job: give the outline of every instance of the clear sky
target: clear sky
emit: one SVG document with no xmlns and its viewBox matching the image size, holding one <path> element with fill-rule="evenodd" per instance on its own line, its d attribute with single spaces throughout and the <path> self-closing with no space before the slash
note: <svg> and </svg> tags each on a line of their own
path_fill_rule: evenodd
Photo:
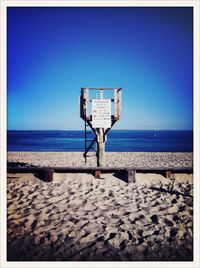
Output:
<svg viewBox="0 0 200 268">
<path fill-rule="evenodd" d="M 94 8 L 78 7 L 73 8 L 9 7 L 7 28 L 8 32 L 8 84 L 7 91 L 8 129 L 23 130 L 34 130 L 53 129 L 68 130 L 83 129 L 83 121 L 79 118 L 78 107 L 78 98 L 81 87 L 122 87 L 122 117 L 116 124 L 115 129 L 174 129 L 181 130 L 192 129 L 193 121 L 192 111 L 193 107 L 193 45 L 192 8 L 182 7 L 145 8 L 134 7 L 122 8 L 98 7 Z"/>
</svg>

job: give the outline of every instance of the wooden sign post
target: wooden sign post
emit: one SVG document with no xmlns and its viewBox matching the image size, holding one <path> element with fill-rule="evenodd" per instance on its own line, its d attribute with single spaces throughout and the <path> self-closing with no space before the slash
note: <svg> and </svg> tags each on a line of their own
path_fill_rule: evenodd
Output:
<svg viewBox="0 0 200 268">
<path fill-rule="evenodd" d="M 92 147 L 95 142 L 97 143 L 97 153 L 96 151 L 97 159 L 97 167 L 105 167 L 105 143 L 107 139 L 107 133 L 112 127 L 119 119 L 121 115 L 121 88 L 81 88 L 80 103 L 80 116 L 85 122 L 85 153 L 84 151 L 85 163 L 86 161 L 88 152 Z M 86 130 L 89 125 L 95 135 L 95 137 L 88 146 L 87 139 Z M 104 90 L 114 90 L 114 99 L 104 99 Z M 99 98 L 89 100 L 89 90 L 95 90 L 99 91 Z M 90 102 L 92 103 L 91 114 L 89 114 L 89 106 Z M 114 104 L 114 114 L 111 113 L 112 105 L 112 101 Z"/>
</svg>

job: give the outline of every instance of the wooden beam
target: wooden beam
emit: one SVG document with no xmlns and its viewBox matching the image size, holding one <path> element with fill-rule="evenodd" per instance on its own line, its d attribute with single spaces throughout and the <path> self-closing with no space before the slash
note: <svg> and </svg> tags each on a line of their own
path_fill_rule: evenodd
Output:
<svg viewBox="0 0 200 268">
<path fill-rule="evenodd" d="M 79 98 L 80 102 L 80 116 L 84 121 L 85 116 L 84 118 L 84 91 L 82 87 L 81 89 L 80 100 Z"/>
<path fill-rule="evenodd" d="M 122 106 L 122 97 L 121 90 L 118 90 L 118 118 L 119 120 L 121 116 Z"/>
<path fill-rule="evenodd" d="M 40 167 L 24 167 L 8 166 L 7 168 L 7 172 L 10 173 L 32 173 L 39 172 L 46 169 L 51 169 L 55 171 L 53 172 L 63 173 L 74 172 L 72 173 L 87 172 L 94 172 L 92 171 L 98 170 L 109 173 L 113 171 L 135 170 L 138 173 L 156 173 L 158 174 L 163 173 L 170 170 L 173 173 L 186 173 L 190 174 L 194 172 L 192 167 L 165 167 L 167 168 L 161 167 L 154 168 L 148 167 L 120 167 L 46 167 L 48 166 Z"/>
<path fill-rule="evenodd" d="M 44 181 L 49 182 L 53 181 L 53 174 L 54 172 L 59 173 L 86 173 L 95 174 L 95 178 L 100 178 L 101 176 L 101 172 L 108 173 L 118 172 L 122 172 L 125 173 L 124 177 L 127 181 L 129 183 L 133 183 L 135 182 L 136 172 L 141 173 L 151 173 L 162 174 L 166 176 L 170 179 L 171 173 L 185 173 L 189 174 L 193 173 L 193 169 L 189 167 L 177 168 L 171 168 L 169 172 L 169 168 L 143 168 L 131 167 L 133 168 L 121 167 L 117 168 L 117 167 L 77 167 L 27 167 L 8 167 L 7 170 L 8 173 L 29 173 L 42 174 L 42 177 Z"/>
<path fill-rule="evenodd" d="M 114 116 L 115 120 L 118 120 L 118 90 L 116 87 L 114 90 Z"/>
<path fill-rule="evenodd" d="M 85 97 L 84 95 L 85 103 L 85 118 L 88 118 L 89 114 L 88 115 L 88 110 L 89 106 L 88 108 L 89 102 L 89 91 L 86 87 L 85 92 Z"/>
</svg>

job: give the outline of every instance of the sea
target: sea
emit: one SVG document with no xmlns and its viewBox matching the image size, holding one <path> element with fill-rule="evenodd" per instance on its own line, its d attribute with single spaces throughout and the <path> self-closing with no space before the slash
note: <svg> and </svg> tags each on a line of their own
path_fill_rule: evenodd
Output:
<svg viewBox="0 0 200 268">
<path fill-rule="evenodd" d="M 105 149 L 108 152 L 193 152 L 193 131 L 182 131 L 150 130 L 111 130 L 108 134 Z M 16 152 L 20 151 L 37 152 L 84 152 L 85 148 L 85 131 L 69 131 L 71 130 L 63 131 L 50 130 L 42 131 L 7 130 L 7 151 L 11 151 Z M 94 138 L 92 131 L 87 133 L 87 140 L 91 140 Z M 87 142 L 89 145 L 90 141 Z"/>
</svg>

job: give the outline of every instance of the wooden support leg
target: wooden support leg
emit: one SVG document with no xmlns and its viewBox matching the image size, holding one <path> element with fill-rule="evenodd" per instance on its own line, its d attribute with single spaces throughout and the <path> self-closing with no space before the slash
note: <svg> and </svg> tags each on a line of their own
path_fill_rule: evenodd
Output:
<svg viewBox="0 0 200 268">
<path fill-rule="evenodd" d="M 97 170 L 95 170 L 95 177 L 96 179 L 100 179 L 101 175 L 101 171 Z"/>
<path fill-rule="evenodd" d="M 54 170 L 50 168 L 49 169 L 45 169 L 44 172 L 44 181 L 49 182 L 53 181 L 53 174 Z"/>
<path fill-rule="evenodd" d="M 128 169 L 127 171 L 128 179 L 128 183 L 135 183 L 135 181 L 136 171 L 134 170 Z"/>
<path fill-rule="evenodd" d="M 170 179 L 172 174 L 171 175 L 171 171 L 166 171 L 165 173 L 165 177 Z"/>
<path fill-rule="evenodd" d="M 106 166 L 105 165 L 105 143 L 104 139 L 105 139 L 103 132 L 103 129 L 101 128 L 100 127 L 99 132 L 97 135 L 97 166 L 102 167 Z"/>
</svg>

